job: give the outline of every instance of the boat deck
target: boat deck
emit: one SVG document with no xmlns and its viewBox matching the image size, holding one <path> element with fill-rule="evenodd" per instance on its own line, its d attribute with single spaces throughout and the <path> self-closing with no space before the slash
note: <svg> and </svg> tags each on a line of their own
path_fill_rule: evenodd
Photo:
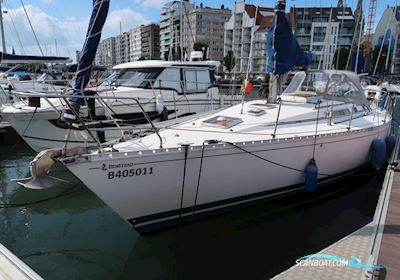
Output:
<svg viewBox="0 0 400 280">
<path fill-rule="evenodd" d="M 189 143 L 193 146 L 201 146 L 205 141 L 209 140 L 213 137 L 221 141 L 235 142 L 258 141 L 273 141 L 275 137 L 281 139 L 292 139 L 302 137 L 313 137 L 316 132 L 317 109 L 315 109 L 315 104 L 307 103 L 302 99 L 287 98 L 283 104 L 280 113 L 279 123 L 276 127 L 277 114 L 280 106 L 264 104 L 258 100 L 247 102 L 244 106 L 242 115 L 240 104 L 229 108 L 215 114 L 174 125 L 160 131 L 160 136 L 163 140 L 163 148 L 173 148 L 178 147 L 183 143 Z M 118 144 L 114 147 L 121 152 L 146 150 L 159 148 L 160 142 L 158 135 L 154 134 L 146 137 Z M 344 133 L 348 132 L 349 122 L 350 116 L 344 117 L 345 121 L 338 121 L 344 118 L 336 117 L 333 124 L 329 125 L 324 117 L 326 112 L 322 110 L 319 114 L 318 135 L 328 135 Z M 350 132 L 355 132 L 371 128 L 371 125 L 377 127 L 383 124 L 385 120 L 385 113 L 381 111 L 361 117 L 362 113 L 360 109 L 358 118 L 355 115 L 351 122 L 351 128 Z M 248 112 L 256 107 L 258 109 L 263 108 L 266 112 L 259 116 L 249 114 Z M 352 106 L 347 103 L 342 106 Z"/>
<path fill-rule="evenodd" d="M 0 279 L 4 279 L 33 280 L 42 280 L 43 278 L 41 277 L 23 262 L 11 252 L 6 248 L 0 244 Z"/>
<path fill-rule="evenodd" d="M 387 279 L 400 279 L 400 176 L 400 172 L 389 168 L 387 172 L 376 210 L 374 220 L 369 224 L 325 249 L 320 252 L 315 252 L 321 254 L 326 254 L 350 260 L 354 257 L 358 258 L 361 264 L 369 266 L 383 266 L 383 269 L 358 268 L 349 266 L 305 266 L 295 265 L 289 269 L 274 277 L 275 280 L 298 279 Z M 393 158 L 399 160 L 399 142 Z"/>
</svg>

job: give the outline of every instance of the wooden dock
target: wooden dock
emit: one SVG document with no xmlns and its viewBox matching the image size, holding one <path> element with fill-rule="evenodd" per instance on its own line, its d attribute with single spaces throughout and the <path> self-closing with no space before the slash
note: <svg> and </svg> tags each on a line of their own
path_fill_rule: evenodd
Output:
<svg viewBox="0 0 400 280">
<path fill-rule="evenodd" d="M 379 273 L 378 279 L 400 279 L 400 168 L 397 172 L 399 165 L 394 173 L 392 186 L 386 216 L 384 223 L 383 232 L 377 263 L 384 266 L 385 270 Z"/>
</svg>

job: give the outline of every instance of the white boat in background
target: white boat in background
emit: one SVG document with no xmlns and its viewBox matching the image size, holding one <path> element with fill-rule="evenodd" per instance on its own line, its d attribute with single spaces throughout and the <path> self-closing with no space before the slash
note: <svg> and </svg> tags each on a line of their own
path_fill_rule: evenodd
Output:
<svg viewBox="0 0 400 280">
<path fill-rule="evenodd" d="M 372 141 L 385 138 L 389 134 L 391 119 L 386 110 L 372 110 L 355 73 L 342 71 L 326 71 L 322 72 L 298 72 L 282 96 L 280 104 L 267 104 L 263 99 L 247 102 L 242 109 L 240 104 L 213 114 L 175 125 L 148 136 L 112 145 L 108 148 L 93 150 L 79 149 L 67 151 L 51 150 L 42 152 L 32 164 L 33 180 L 23 181 L 26 186 L 33 185 L 47 176 L 41 163 L 58 160 L 90 189 L 123 218 L 139 230 L 145 231 L 195 215 L 257 200 L 283 193 L 304 188 L 305 168 L 313 159 L 318 167 L 318 180 L 323 181 L 358 168 L 368 162 Z"/>
<path fill-rule="evenodd" d="M 230 105 L 234 101 L 232 97 L 220 95 L 219 90 L 215 83 L 214 69 L 221 63 L 212 61 L 200 62 L 182 62 L 142 61 L 123 64 L 114 67 L 115 72 L 110 78 L 102 83 L 99 87 L 91 88 L 89 83 L 94 60 L 103 27 L 107 17 L 110 0 L 95 0 L 93 4 L 92 16 L 89 24 L 86 38 L 77 68 L 73 88 L 65 94 L 32 92 L 14 92 L 20 98 L 28 97 L 27 101 L 22 99 L 7 106 L 2 106 L 0 110 L 0 116 L 11 125 L 30 147 L 37 151 L 50 148 L 57 148 L 62 146 L 99 145 L 104 142 L 125 137 L 126 132 L 131 135 L 136 134 L 135 128 L 129 128 L 123 132 L 115 132 L 115 128 L 123 126 L 146 123 L 150 120 L 163 121 L 174 118 L 180 118 Z M 3 54 L 3 58 L 14 59 L 22 57 Z M 94 96 L 101 96 L 95 100 L 87 97 Z M 32 57 L 24 57 L 27 61 Z M 79 124 L 71 123 L 78 120 Z"/>
<path fill-rule="evenodd" d="M 228 106 L 232 103 L 232 96 L 220 95 L 218 87 L 214 82 L 214 70 L 220 62 L 176 62 L 154 61 L 140 61 L 115 66 L 113 74 L 98 87 L 90 89 L 106 99 L 102 102 L 97 99 L 95 109 L 89 110 L 87 105 L 81 108 L 81 116 L 91 128 L 91 132 L 96 135 L 99 142 L 105 142 L 121 137 L 121 133 L 112 129 L 116 124 L 110 118 L 116 118 L 129 125 L 147 123 L 140 108 L 133 99 L 139 99 L 148 116 L 154 120 L 164 120 L 183 117 Z M 40 104 L 33 106 L 26 101 L 22 101 L 9 105 L 1 107 L 0 114 L 4 121 L 8 121 L 30 147 L 37 151 L 45 149 L 62 147 L 68 139 L 68 146 L 93 145 L 97 143 L 84 131 L 83 126 L 71 126 L 59 120 L 62 109 L 66 107 L 66 103 L 62 98 L 68 97 L 64 94 L 57 99 L 46 98 L 43 94 L 40 99 Z M 17 93 L 21 98 L 25 93 Z M 130 99 L 120 100 L 122 96 Z"/>
<path fill-rule="evenodd" d="M 1 91 L 0 92 L 0 105 L 5 105 L 16 102 L 21 101 L 12 93 L 17 92 L 42 92 L 46 93 L 49 92 L 53 93 L 56 92 L 60 93 L 64 90 L 68 83 L 64 78 L 63 80 L 62 73 L 51 72 L 42 73 L 38 78 L 34 78 L 32 74 L 30 74 L 28 79 L 20 78 L 17 76 L 13 76 L 5 78 L 0 82 Z"/>
<path fill-rule="evenodd" d="M 37 65 L 46 64 L 65 63 L 70 62 L 70 58 L 62 57 L 36 56 L 21 55 L 9 54 L 0 52 L 0 63 L 7 63 L 17 65 L 13 67 L 9 67 L 7 71 L 0 73 L 0 105 L 7 105 L 21 100 L 13 94 L 16 91 L 26 91 L 49 92 L 61 92 L 64 87 L 68 84 L 66 80 L 62 81 L 64 83 L 60 85 L 61 74 L 54 72 L 50 72 L 44 73 L 37 78 L 35 74 L 20 70 L 24 69 L 23 65 Z"/>
</svg>

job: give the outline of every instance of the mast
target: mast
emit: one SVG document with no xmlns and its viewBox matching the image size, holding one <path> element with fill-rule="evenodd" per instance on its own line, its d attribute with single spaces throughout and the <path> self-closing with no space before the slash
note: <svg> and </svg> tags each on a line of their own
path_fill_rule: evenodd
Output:
<svg viewBox="0 0 400 280">
<path fill-rule="evenodd" d="M 285 12 L 286 5 L 285 0 L 277 0 L 275 11 L 275 17 L 273 27 L 268 31 L 267 35 L 268 57 L 269 55 L 268 64 L 268 71 L 270 74 L 270 98 L 271 102 L 277 102 L 277 96 L 281 94 L 282 87 L 281 89 L 282 78 L 295 67 L 301 67 L 303 68 L 309 66 L 312 62 L 312 55 L 303 51 L 293 34 L 290 24 L 286 17 Z"/>
<path fill-rule="evenodd" d="M 95 56 L 100 40 L 103 27 L 106 20 L 109 8 L 109 0 L 93 0 L 93 9 L 91 18 L 89 24 L 87 34 L 85 41 L 78 64 L 76 76 L 76 80 L 74 88 L 74 94 L 79 94 L 83 93 L 89 81 L 93 63 Z M 73 99 L 69 99 L 73 102 L 82 102 L 82 99 Z"/>
<path fill-rule="evenodd" d="M 281 82 L 282 78 L 279 74 L 275 73 L 276 68 L 273 73 L 270 74 L 270 81 L 269 86 L 270 100 L 267 102 L 276 103 L 278 97 L 282 92 Z M 285 13 L 286 5 L 286 0 L 277 0 L 276 2 L 276 6 L 274 11 L 275 13 L 274 26 L 275 30 L 278 23 L 278 13 L 284 14 Z M 275 52 L 275 35 L 272 40 L 273 48 Z M 276 60 L 274 63 L 274 67 L 276 67 Z"/>
<path fill-rule="evenodd" d="M 0 26 L 1 32 L 2 44 L 2 48 L 4 55 L 6 52 L 5 36 L 4 31 L 4 24 L 3 19 L 2 6 L 1 6 L 3 2 L 3 0 L 0 0 Z"/>
<path fill-rule="evenodd" d="M 362 16 L 360 24 L 360 31 L 358 39 L 358 44 L 356 56 L 355 69 L 356 74 L 359 74 L 358 71 L 359 58 L 360 52 L 361 39 L 362 35 L 361 37 L 363 22 L 364 22 L 364 18 Z M 364 69 L 361 69 L 361 73 L 363 70 Z"/>
<path fill-rule="evenodd" d="M 258 14 L 259 10 L 259 6 L 256 7 L 254 22 L 251 31 L 251 38 L 249 56 L 247 68 L 246 78 L 248 81 L 249 75 L 249 74 L 253 72 L 253 59 L 254 45 L 255 33 L 257 22 Z"/>
</svg>

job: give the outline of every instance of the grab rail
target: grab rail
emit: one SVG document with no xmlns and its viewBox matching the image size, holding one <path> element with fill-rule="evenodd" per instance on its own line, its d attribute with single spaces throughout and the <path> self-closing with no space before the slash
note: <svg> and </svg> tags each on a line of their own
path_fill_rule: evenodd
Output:
<svg viewBox="0 0 400 280">
<path fill-rule="evenodd" d="M 118 99 L 125 100 L 133 100 L 137 104 L 144 116 L 146 120 L 151 126 L 153 131 L 158 137 L 160 141 L 160 148 L 164 148 L 163 147 L 162 139 L 157 129 L 153 123 L 151 119 L 141 104 L 138 98 L 133 97 L 129 97 L 119 96 Z M 71 109 L 70 102 L 66 99 L 72 95 L 58 94 L 51 94 L 29 93 L 22 93 L 16 92 L 15 94 L 20 97 L 28 97 L 55 98 L 59 98 L 64 99 L 70 109 Z M 77 118 L 80 122 L 84 128 L 94 140 L 98 145 L 101 149 L 101 143 L 99 143 L 97 139 L 93 136 L 89 129 L 85 124 L 78 114 L 73 110 L 71 110 Z M 102 100 L 115 99 L 115 97 L 103 96 L 83 96 L 77 95 L 73 97 L 88 99 L 98 99 Z"/>
</svg>

